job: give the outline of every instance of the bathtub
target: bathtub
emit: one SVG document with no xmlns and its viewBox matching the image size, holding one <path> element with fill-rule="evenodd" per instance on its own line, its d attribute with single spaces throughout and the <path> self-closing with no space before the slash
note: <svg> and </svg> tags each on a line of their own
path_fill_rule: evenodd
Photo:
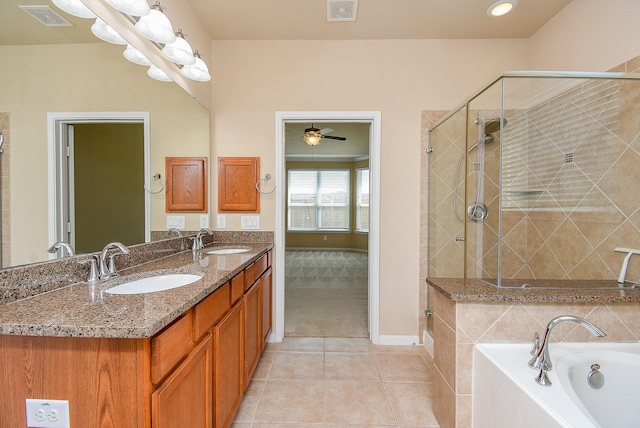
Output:
<svg viewBox="0 0 640 428">
<path fill-rule="evenodd" d="M 533 381 L 538 372 L 528 367 L 530 344 L 479 344 L 474 347 L 472 418 L 474 428 L 556 427 L 587 428 L 613 428 L 640 427 L 640 343 L 593 343 L 551 343 L 550 352 L 553 368 L 548 374 L 553 386 L 543 387 Z M 592 389 L 587 382 L 587 376 L 595 362 L 601 366 L 599 371 L 604 375 L 604 385 L 599 389 Z"/>
</svg>

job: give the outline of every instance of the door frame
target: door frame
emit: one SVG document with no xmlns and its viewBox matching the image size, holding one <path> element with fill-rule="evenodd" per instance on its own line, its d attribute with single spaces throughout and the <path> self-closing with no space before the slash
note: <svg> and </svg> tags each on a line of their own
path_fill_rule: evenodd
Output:
<svg viewBox="0 0 640 428">
<path fill-rule="evenodd" d="M 143 123 L 144 177 L 144 189 L 150 189 L 150 123 L 149 112 L 47 112 L 47 119 L 48 178 L 48 240 L 50 245 L 60 240 L 57 232 L 59 223 L 63 221 L 63 210 L 59 203 L 59 196 L 64 190 L 64 184 L 59 180 L 60 174 L 59 152 L 68 138 L 66 130 L 67 125 L 94 123 Z M 145 191 L 145 241 L 149 243 L 151 234 L 151 194 Z M 50 254 L 49 259 L 55 259 L 57 254 Z"/>
<path fill-rule="evenodd" d="M 274 303 L 275 327 L 270 337 L 270 341 L 280 342 L 284 339 L 285 317 L 285 278 L 284 274 L 285 240 L 286 226 L 285 221 L 286 199 L 285 189 L 286 177 L 285 142 L 285 122 L 359 122 L 370 123 L 369 150 L 370 190 L 368 251 L 368 308 L 370 341 L 375 344 L 380 344 L 380 291 L 379 287 L 380 223 L 380 175 L 381 133 L 381 111 L 278 111 L 275 116 L 276 170 L 275 182 L 280 184 L 275 189 L 276 207 L 276 220 L 274 237 L 275 271 Z"/>
</svg>

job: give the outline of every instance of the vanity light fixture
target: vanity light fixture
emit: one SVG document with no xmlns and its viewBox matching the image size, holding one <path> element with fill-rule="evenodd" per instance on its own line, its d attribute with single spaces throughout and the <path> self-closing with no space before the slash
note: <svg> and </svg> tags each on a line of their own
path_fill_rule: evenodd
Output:
<svg viewBox="0 0 640 428">
<path fill-rule="evenodd" d="M 166 73 L 156 66 L 152 64 L 147 71 L 147 74 L 154 79 L 159 81 L 166 82 L 171 82 L 172 80 Z"/>
<path fill-rule="evenodd" d="M 197 62 L 194 56 L 192 48 L 186 40 L 181 28 L 175 33 L 176 39 L 173 43 L 167 44 L 162 48 L 161 53 L 168 59 L 177 64 L 184 65 L 193 65 Z"/>
<path fill-rule="evenodd" d="M 83 3 L 79 0 L 52 0 L 53 4 L 59 8 L 63 11 L 74 16 L 82 18 L 96 18 L 96 15 Z"/>
<path fill-rule="evenodd" d="M 310 130 L 305 133 L 303 138 L 306 143 L 310 146 L 315 146 L 319 143 L 322 138 L 322 135 L 319 130 L 312 130 L 314 129 Z"/>
<path fill-rule="evenodd" d="M 150 61 L 138 50 L 131 45 L 129 43 L 123 54 L 126 59 L 135 64 L 144 66 L 148 66 L 152 65 L 151 61 Z"/>
<path fill-rule="evenodd" d="M 149 14 L 151 10 L 150 6 L 147 4 L 146 0 L 105 0 L 108 4 L 117 10 L 125 14 L 132 16 L 140 17 L 145 16 Z"/>
<path fill-rule="evenodd" d="M 211 80 L 211 76 L 208 70 L 207 66 L 201 58 L 201 56 L 197 50 L 193 54 L 196 62 L 192 65 L 186 65 L 181 68 L 181 74 L 190 79 L 195 81 L 206 82 Z"/>
<path fill-rule="evenodd" d="M 487 15 L 491 17 L 495 17 L 505 15 L 517 6 L 517 0 L 499 0 L 492 4 L 487 10 Z"/>
<path fill-rule="evenodd" d="M 114 30 L 100 18 L 96 18 L 95 23 L 91 26 L 91 30 L 94 35 L 104 41 L 109 43 L 121 45 L 126 45 L 128 42 L 118 33 Z"/>
<path fill-rule="evenodd" d="M 141 17 L 135 25 L 135 29 L 143 36 L 152 41 L 163 44 L 168 44 L 172 43 L 177 39 L 168 18 L 163 12 L 165 8 L 160 5 L 160 1 L 156 3 L 150 7 L 151 9 L 149 14 Z"/>
</svg>

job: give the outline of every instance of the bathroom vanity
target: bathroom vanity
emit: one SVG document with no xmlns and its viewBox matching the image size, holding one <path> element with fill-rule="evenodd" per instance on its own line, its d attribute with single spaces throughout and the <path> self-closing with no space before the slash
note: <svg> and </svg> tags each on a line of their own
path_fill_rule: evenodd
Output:
<svg viewBox="0 0 640 428">
<path fill-rule="evenodd" d="M 123 270 L 118 278 L 95 284 L 79 283 L 0 306 L 0 375 L 3 380 L 0 396 L 0 427 L 26 427 L 25 398 L 68 400 L 71 427 L 137 428 L 148 427 L 225 427 L 230 426 L 271 331 L 272 295 L 272 243 L 241 244 L 247 251 L 238 254 L 216 255 L 206 253 L 211 247 L 199 252 L 185 251 Z M 169 290 L 145 294 L 115 295 L 105 291 L 130 277 L 149 276 L 159 272 L 193 273 L 203 277 L 194 283 Z"/>
<path fill-rule="evenodd" d="M 579 316 L 593 322 L 608 335 L 602 339 L 595 339 L 585 330 L 572 323 L 558 326 L 553 335 L 553 342 L 586 342 L 590 341 L 633 342 L 640 340 L 640 326 L 638 312 L 640 289 L 619 290 L 615 281 L 581 281 L 582 285 L 592 286 L 586 289 L 576 289 L 576 284 L 571 281 L 546 281 L 547 285 L 557 288 L 499 288 L 477 279 L 443 278 L 427 278 L 427 285 L 433 288 L 433 307 L 432 311 L 434 348 L 434 412 L 442 428 L 463 428 L 472 426 L 473 373 L 474 369 L 473 349 L 477 343 L 532 343 L 535 331 L 543 335 L 547 324 L 552 318 L 567 314 Z M 611 289 L 595 289 L 606 282 Z M 532 383 L 535 375 L 532 370 Z M 521 363 L 526 366 L 526 360 Z"/>
</svg>

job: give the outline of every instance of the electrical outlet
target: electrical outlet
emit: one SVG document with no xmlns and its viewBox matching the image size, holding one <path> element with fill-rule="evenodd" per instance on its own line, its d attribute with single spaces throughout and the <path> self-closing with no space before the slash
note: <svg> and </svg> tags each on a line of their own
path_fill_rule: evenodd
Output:
<svg viewBox="0 0 640 428">
<path fill-rule="evenodd" d="M 226 227 L 226 215 L 222 214 L 219 214 L 217 217 L 217 228 L 220 229 L 225 229 Z"/>
<path fill-rule="evenodd" d="M 65 400 L 33 399 L 26 399 L 26 404 L 27 428 L 70 428 L 69 417 L 69 402 Z"/>
</svg>

